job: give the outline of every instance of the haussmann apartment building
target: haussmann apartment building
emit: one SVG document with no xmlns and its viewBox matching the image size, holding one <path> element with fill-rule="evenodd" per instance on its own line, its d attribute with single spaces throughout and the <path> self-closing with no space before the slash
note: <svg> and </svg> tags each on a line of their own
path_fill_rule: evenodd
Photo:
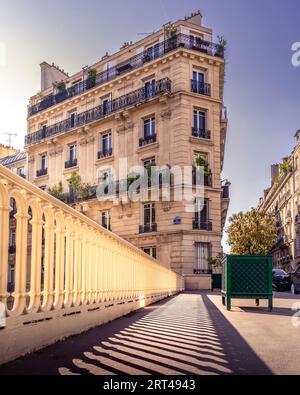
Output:
<svg viewBox="0 0 300 395">
<path fill-rule="evenodd" d="M 110 55 L 106 53 L 95 65 L 84 68 L 74 75 L 70 76 L 58 67 L 45 62 L 41 63 L 41 92 L 31 98 L 28 110 L 28 131 L 25 143 L 28 156 L 28 180 L 44 190 L 62 183 L 65 200 L 86 215 L 158 259 L 165 265 L 186 276 L 187 287 L 210 288 L 208 258 L 216 256 L 221 250 L 221 239 L 229 202 L 229 182 L 222 183 L 221 174 L 223 167 L 227 125 L 226 109 L 223 104 L 224 76 L 224 49 L 221 43 L 213 43 L 212 30 L 202 26 L 202 14 L 197 12 L 146 37 L 135 43 L 125 43 L 117 53 Z M 204 204 L 198 212 L 186 212 L 184 201 L 173 201 L 171 189 L 171 200 L 167 202 L 161 200 L 152 202 L 150 193 L 147 201 L 125 203 L 119 199 L 99 201 L 96 195 L 96 186 L 111 176 L 113 168 L 116 172 L 116 185 L 123 181 L 119 177 L 119 159 L 127 158 L 129 168 L 136 165 L 148 166 L 191 166 L 200 155 L 207 165 L 207 173 L 204 178 L 205 196 Z M 75 199 L 70 193 L 68 181 L 74 172 L 78 173 L 85 188 L 85 195 Z"/>
<path fill-rule="evenodd" d="M 274 267 L 284 269 L 287 271 L 294 269 L 300 264 L 300 173 L 299 169 L 300 159 L 300 130 L 295 133 L 296 142 L 296 146 L 290 155 L 284 158 L 281 163 L 275 164 L 271 166 L 271 186 L 264 191 L 263 197 L 261 197 L 258 208 L 259 211 L 266 212 L 274 216 L 276 221 L 277 235 L 277 240 L 271 251 L 273 257 Z"/>
</svg>

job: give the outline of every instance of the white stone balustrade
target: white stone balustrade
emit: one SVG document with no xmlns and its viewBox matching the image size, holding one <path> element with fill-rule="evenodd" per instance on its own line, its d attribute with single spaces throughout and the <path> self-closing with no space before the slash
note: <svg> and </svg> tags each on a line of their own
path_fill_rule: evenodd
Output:
<svg viewBox="0 0 300 395">
<path fill-rule="evenodd" d="M 183 289 L 183 278 L 126 241 L 103 228 L 96 223 L 0 165 L 0 302 L 4 304 L 6 311 L 6 326 L 0 332 L 0 363 L 53 342 L 65 336 L 76 333 L 119 316 L 176 293 Z M 14 216 L 16 224 L 15 279 L 14 290 L 11 296 L 7 291 L 9 259 L 9 234 L 10 202 L 12 197 L 16 203 L 16 212 Z M 75 318 L 80 313 L 87 314 L 95 309 L 96 313 L 83 324 L 84 319 Z M 17 328 L 13 336 L 19 336 L 22 340 L 15 342 L 10 328 Z M 62 317 L 71 317 L 62 324 L 58 319 Z M 33 320 L 35 324 L 30 334 L 30 324 Z M 41 334 L 43 330 L 51 332 Z M 47 324 L 51 320 L 56 323 Z M 26 290 L 29 281 L 30 287 Z"/>
</svg>

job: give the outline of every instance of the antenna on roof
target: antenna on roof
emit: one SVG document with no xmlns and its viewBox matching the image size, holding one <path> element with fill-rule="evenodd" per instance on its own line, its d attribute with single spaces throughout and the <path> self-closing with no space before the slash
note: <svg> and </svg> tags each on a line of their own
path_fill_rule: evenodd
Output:
<svg viewBox="0 0 300 395">
<path fill-rule="evenodd" d="M 5 132 L 7 133 L 1 133 L 7 135 L 8 135 L 8 143 L 11 148 L 11 138 L 14 137 L 12 136 L 17 137 L 17 134 L 13 133 Z"/>
</svg>

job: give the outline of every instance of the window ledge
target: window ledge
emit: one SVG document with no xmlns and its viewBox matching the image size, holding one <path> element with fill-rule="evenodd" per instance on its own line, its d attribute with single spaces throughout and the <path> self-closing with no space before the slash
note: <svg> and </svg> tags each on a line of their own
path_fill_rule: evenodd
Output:
<svg viewBox="0 0 300 395">
<path fill-rule="evenodd" d="M 112 161 L 114 161 L 114 159 L 115 159 L 113 155 L 111 156 L 106 157 L 99 159 L 97 159 L 95 163 L 97 164 L 100 163 L 104 163 Z"/>
<path fill-rule="evenodd" d="M 190 136 L 190 142 L 199 144 L 203 144 L 207 145 L 212 146 L 214 145 L 213 141 L 211 139 L 207 139 Z"/>
<path fill-rule="evenodd" d="M 137 152 L 141 152 L 145 151 L 159 148 L 159 143 L 157 142 L 153 143 L 152 143 L 139 147 L 138 146 Z"/>
<path fill-rule="evenodd" d="M 72 167 L 65 169 L 64 168 L 63 174 L 67 174 L 72 172 L 77 171 L 79 170 L 79 166 L 78 165 L 73 167 Z"/>
<path fill-rule="evenodd" d="M 46 175 L 38 176 L 35 177 L 34 181 L 37 181 L 49 179 L 49 175 L 47 173 Z"/>
</svg>

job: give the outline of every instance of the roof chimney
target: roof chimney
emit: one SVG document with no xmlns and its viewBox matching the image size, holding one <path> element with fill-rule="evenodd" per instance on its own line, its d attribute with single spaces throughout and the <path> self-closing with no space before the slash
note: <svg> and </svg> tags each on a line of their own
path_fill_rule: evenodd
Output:
<svg viewBox="0 0 300 395">
<path fill-rule="evenodd" d="M 52 63 L 52 65 L 50 65 L 46 62 L 44 62 L 40 64 L 41 70 L 41 90 L 43 91 L 47 89 L 52 86 L 54 82 L 63 80 L 68 77 L 68 74 L 62 70 L 57 66 Z"/>
<path fill-rule="evenodd" d="M 202 14 L 200 10 L 197 11 L 193 13 L 189 16 L 184 19 L 187 21 L 196 24 L 200 26 L 202 26 Z"/>
</svg>

